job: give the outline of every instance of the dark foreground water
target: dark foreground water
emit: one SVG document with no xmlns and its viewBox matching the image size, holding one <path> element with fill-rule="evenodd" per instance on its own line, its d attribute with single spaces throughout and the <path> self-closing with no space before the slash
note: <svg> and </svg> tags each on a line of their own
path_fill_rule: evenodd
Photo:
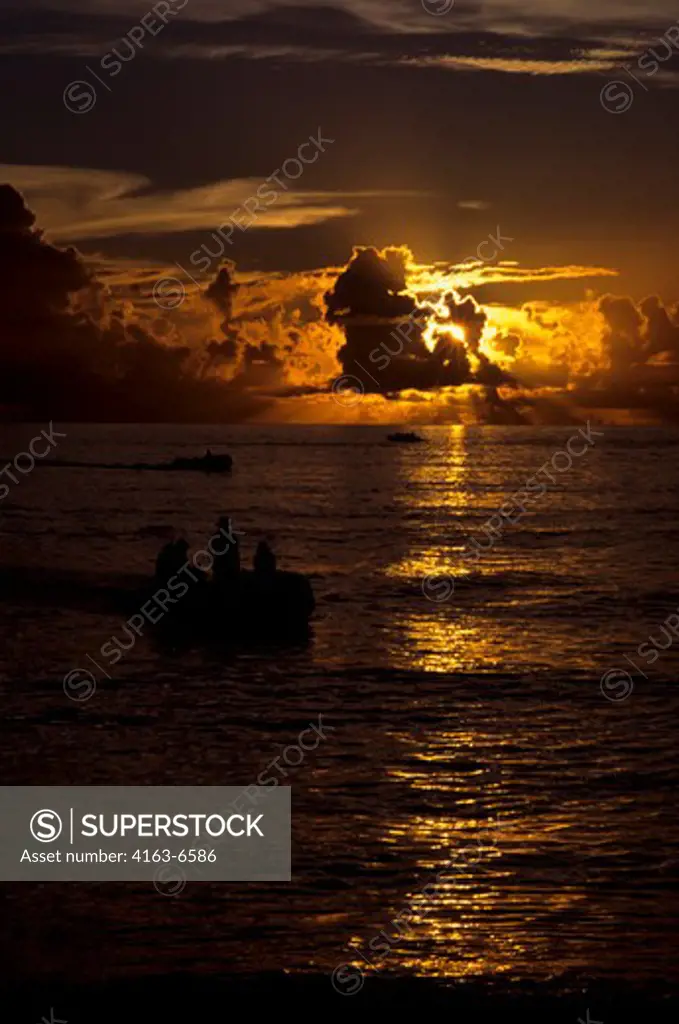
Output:
<svg viewBox="0 0 679 1024">
<path fill-rule="evenodd" d="M 456 992 L 562 993 L 560 1005 L 585 1017 L 587 992 L 599 991 L 599 1006 L 617 991 L 657 1000 L 677 981 L 679 899 L 677 785 L 677 644 L 662 624 L 679 606 L 679 433 L 610 427 L 567 466 L 565 457 L 523 518 L 490 543 L 482 525 L 576 434 L 576 428 L 431 428 L 425 445 L 389 446 L 385 428 L 56 426 L 67 433 L 51 458 L 82 463 L 153 463 L 224 446 L 236 459 L 232 477 L 39 464 L 0 504 L 2 738 L 0 772 L 3 784 L 250 784 L 312 721 L 327 724 L 327 739 L 287 772 L 293 791 L 293 881 L 289 884 L 189 883 L 171 898 L 144 884 L 2 884 L 3 968 L 11 983 L 49 994 L 64 986 L 130 983 L 180 973 L 209 979 L 289 971 L 289 982 L 354 1009 L 397 987 L 416 1004 L 444 982 L 466 981 Z M 247 559 L 262 535 L 273 541 L 282 567 L 310 574 L 319 601 L 310 642 L 290 650 L 174 649 L 144 636 L 105 677 L 100 648 L 123 624 L 101 594 L 140 582 L 170 529 L 184 529 L 199 547 L 223 512 L 233 514 Z M 83 705 L 67 699 L 61 680 L 77 666 L 96 673 L 97 692 Z M 24 449 L 43 424 L 3 430 L 2 464 Z M 474 537 L 486 547 L 473 567 L 460 556 Z M 53 1003 L 56 1016 L 79 1021 L 76 1010 Z"/>
</svg>

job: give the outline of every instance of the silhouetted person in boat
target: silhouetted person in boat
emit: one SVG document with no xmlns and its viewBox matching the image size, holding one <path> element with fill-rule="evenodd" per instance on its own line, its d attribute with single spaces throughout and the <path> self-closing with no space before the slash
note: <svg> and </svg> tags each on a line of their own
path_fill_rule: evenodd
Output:
<svg viewBox="0 0 679 1024">
<path fill-rule="evenodd" d="M 213 580 L 222 593 L 233 591 L 239 585 L 241 566 L 239 543 L 232 530 L 232 522 L 229 516 L 221 516 L 217 525 L 228 545 L 225 551 L 216 555 L 213 566 Z"/>
<path fill-rule="evenodd" d="M 185 538 L 179 538 L 168 543 L 161 550 L 156 561 L 155 577 L 157 581 L 166 584 L 168 580 L 179 573 L 189 560 L 190 545 Z M 199 582 L 205 582 L 206 574 L 195 566 L 190 570 L 197 577 Z"/>
<path fill-rule="evenodd" d="M 172 539 L 161 549 L 157 557 L 155 567 L 155 579 L 159 582 L 166 583 L 169 578 L 176 574 L 184 563 L 185 558 L 180 559 L 178 546 L 179 542 L 177 539 Z"/>
<path fill-rule="evenodd" d="M 255 574 L 259 577 L 264 578 L 271 578 L 275 575 L 277 567 L 276 555 L 266 541 L 260 541 L 253 559 L 253 566 Z"/>
</svg>

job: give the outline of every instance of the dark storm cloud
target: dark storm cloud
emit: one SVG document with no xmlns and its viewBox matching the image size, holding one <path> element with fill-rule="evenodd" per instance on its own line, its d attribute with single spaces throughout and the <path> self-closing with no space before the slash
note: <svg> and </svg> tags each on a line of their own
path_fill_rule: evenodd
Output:
<svg viewBox="0 0 679 1024">
<path fill-rule="evenodd" d="M 673 361 L 679 364 L 679 324 L 678 315 L 679 311 L 675 308 L 671 313 L 667 310 L 658 296 L 650 296 L 641 302 L 639 308 L 640 313 L 646 318 L 646 355 L 648 359 L 658 355 L 672 357 Z"/>
<path fill-rule="evenodd" d="M 637 305 L 630 297 L 602 296 L 599 302 L 599 309 L 605 321 L 605 330 L 603 338 L 604 350 L 614 377 L 633 377 L 639 370 L 664 367 L 666 371 L 672 370 L 675 382 L 679 383 L 679 324 L 676 310 L 671 313 L 657 296 L 648 296 Z M 646 384 L 648 379 L 644 377 L 639 383 Z"/>
<path fill-rule="evenodd" d="M 8 184 L 1 184 L 0 189 L 0 315 L 6 323 L 23 322 L 37 325 L 42 323 L 59 331 L 60 323 L 59 317 L 68 304 L 68 295 L 88 285 L 90 279 L 73 248 L 62 250 L 45 243 L 38 232 L 34 230 L 35 216 L 25 205 L 21 195 Z"/>
<path fill-rule="evenodd" d="M 444 298 L 444 303 L 447 308 L 450 321 L 465 328 L 467 343 L 471 351 L 477 354 L 483 330 L 487 320 L 486 314 L 473 297 L 469 296 L 463 299 L 449 292 Z"/>
<path fill-rule="evenodd" d="M 646 321 L 630 297 L 616 297 L 608 295 L 601 298 L 599 308 L 605 320 L 606 328 L 603 339 L 605 353 L 615 371 L 627 371 L 636 363 L 640 361 L 643 352 L 642 329 Z"/>
<path fill-rule="evenodd" d="M 365 391 L 386 393 L 410 389 L 427 390 L 466 383 L 479 383 L 492 387 L 513 383 L 513 379 L 478 350 L 487 316 L 472 297 L 463 298 L 450 291 L 435 309 L 426 304 L 419 305 L 406 290 L 405 253 L 403 249 L 389 248 L 381 252 L 369 247 L 355 249 L 351 260 L 325 296 L 328 322 L 342 326 L 347 341 L 338 353 L 345 375 L 359 379 Z M 430 327 L 435 328 L 433 351 L 424 343 L 425 334 Z M 449 329 L 454 325 L 464 329 L 464 341 L 454 337 Z"/>
<path fill-rule="evenodd" d="M 236 372 L 230 381 L 230 388 L 254 388 L 270 387 L 281 383 L 285 363 L 280 351 L 271 343 L 264 341 L 258 343 L 240 338 L 238 327 L 232 323 L 234 297 L 240 287 L 233 280 L 235 265 L 230 261 L 219 269 L 214 279 L 203 294 L 206 301 L 213 304 L 224 318 L 220 326 L 225 340 L 210 342 L 207 347 L 212 366 L 237 362 Z M 246 316 L 241 317 L 240 325 L 251 320 Z M 260 319 L 254 316 L 255 324 Z"/>
<path fill-rule="evenodd" d="M 464 328 L 466 349 L 475 357 L 477 363 L 476 368 L 471 378 L 474 382 L 485 385 L 491 389 L 504 385 L 512 385 L 516 382 L 513 377 L 490 360 L 480 349 L 483 332 L 488 320 L 487 314 L 474 297 L 469 295 L 463 298 L 453 293 L 449 293 L 444 296 L 443 302 L 447 309 L 449 322 Z"/>
<path fill-rule="evenodd" d="M 411 296 L 404 294 L 406 287 L 405 267 L 403 253 L 395 249 L 388 249 L 382 254 L 372 247 L 356 249 L 351 261 L 344 271 L 338 276 L 333 288 L 325 296 L 329 322 L 338 322 L 344 317 L 372 317 L 393 318 L 406 317 L 416 309 L 416 303 Z"/>
<path fill-rule="evenodd" d="M 230 319 L 232 315 L 233 300 L 239 286 L 233 282 L 233 275 L 234 267 L 233 263 L 229 262 L 219 269 L 215 278 L 206 290 L 205 297 L 214 304 L 219 311 L 225 318 Z"/>
<path fill-rule="evenodd" d="M 325 296 L 328 322 L 342 327 L 347 343 L 337 352 L 344 372 L 361 381 L 363 390 L 386 393 L 411 388 L 423 390 L 462 382 L 468 376 L 468 364 L 456 358 L 445 368 L 442 360 L 431 356 L 422 339 L 426 318 L 413 297 L 405 293 L 406 284 L 402 253 L 391 248 L 381 254 L 372 247 L 355 249 L 351 261 Z"/>
<path fill-rule="evenodd" d="M 141 323 L 124 310 L 114 306 L 106 313 L 102 284 L 92 276 L 76 249 L 60 249 L 48 243 L 34 226 L 35 218 L 20 193 L 7 183 L 0 186 L 0 413 L 24 419 L 188 421 L 242 419 L 266 404 L 214 379 L 200 379 L 206 361 L 189 346 L 163 344 L 152 332 L 152 322 Z M 218 302 L 221 313 L 229 313 L 232 288 L 227 270 L 212 285 L 212 300 Z M 204 355 L 214 362 L 217 351 L 213 348 Z"/>
<path fill-rule="evenodd" d="M 236 339 L 229 339 L 224 341 L 213 340 L 207 344 L 206 350 L 210 358 L 211 365 L 217 366 L 221 363 L 229 363 L 237 357 L 238 353 L 238 345 Z"/>
</svg>

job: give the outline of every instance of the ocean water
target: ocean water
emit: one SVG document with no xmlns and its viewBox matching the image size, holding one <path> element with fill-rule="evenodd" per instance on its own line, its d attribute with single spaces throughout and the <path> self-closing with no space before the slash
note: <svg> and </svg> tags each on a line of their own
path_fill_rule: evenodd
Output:
<svg viewBox="0 0 679 1024">
<path fill-rule="evenodd" d="M 0 689 L 3 711 L 0 767 L 4 784 L 250 784 L 320 715 L 326 737 L 301 763 L 286 767 L 293 800 L 293 882 L 286 884 L 189 883 L 171 899 L 147 885 L 2 885 L 4 967 L 15 979 L 93 982 L 182 972 L 204 975 L 314 972 L 345 992 L 397 977 L 576 986 L 590 978 L 655 987 L 676 978 L 679 832 L 676 810 L 679 641 L 661 625 L 679 607 L 679 432 L 602 426 L 588 445 L 575 428 L 426 428 L 423 445 L 389 445 L 384 427 L 213 427 L 56 425 L 68 435 L 0 503 Z M 185 530 L 194 547 L 202 546 L 223 513 L 233 515 L 246 561 L 262 536 L 276 547 L 280 567 L 309 574 L 319 603 L 309 641 L 286 649 L 174 648 L 147 634 L 112 668 L 100 655 L 101 644 L 122 632 L 123 617 L 107 598 L 150 575 L 156 552 L 171 530 Z M 103 465 L 159 462 L 208 448 L 231 451 L 236 465 L 231 476 L 107 469 Z M 481 527 L 575 436 L 571 467 L 563 456 L 524 516 L 491 538 Z M 75 667 L 94 672 L 97 692 L 83 704 L 68 699 L 61 682 Z M 46 425 L 6 427 L 0 445 L 3 466 Z M 473 566 L 462 555 L 474 539 L 485 548 Z"/>
</svg>

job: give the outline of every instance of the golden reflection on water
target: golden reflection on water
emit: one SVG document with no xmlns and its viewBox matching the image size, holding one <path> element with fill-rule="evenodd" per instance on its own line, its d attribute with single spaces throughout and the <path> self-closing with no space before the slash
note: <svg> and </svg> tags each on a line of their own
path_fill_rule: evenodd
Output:
<svg viewBox="0 0 679 1024">
<path fill-rule="evenodd" d="M 412 589 L 412 599 L 394 608 L 391 635 L 387 640 L 389 656 L 392 667 L 438 673 L 489 670 L 535 656 L 536 635 L 530 640 L 521 626 L 526 608 L 517 597 L 496 587 L 491 594 L 481 594 L 480 585 L 519 568 L 535 572 L 555 567 L 541 563 L 541 555 L 531 552 L 518 567 L 510 546 L 501 541 L 492 544 L 484 533 L 478 539 L 484 549 L 476 563 L 463 557 L 471 536 L 477 536 L 480 510 L 499 507 L 508 496 L 505 492 L 507 468 L 501 461 L 512 456 L 501 455 L 497 463 L 479 456 L 479 446 L 484 443 L 483 436 L 474 427 L 453 426 L 444 434 L 437 433 L 423 452 L 418 446 L 400 451 L 398 467 L 402 485 L 393 498 L 403 515 L 404 548 L 383 571 L 397 585 Z M 490 599 L 510 614 L 494 620 L 491 629 L 480 615 Z M 534 585 L 531 600 L 539 600 L 539 591 Z"/>
<path fill-rule="evenodd" d="M 403 546 L 385 572 L 413 596 L 394 607 L 388 638 L 391 666 L 451 676 L 457 699 L 452 728 L 445 714 L 446 685 L 427 702 L 414 699 L 413 710 L 439 715 L 439 726 L 389 730 L 399 754 L 385 768 L 386 780 L 404 790 L 404 804 L 421 811 L 390 818 L 380 840 L 402 863 L 411 856 L 406 887 L 367 932 L 351 939 L 353 963 L 365 971 L 407 970 L 420 975 L 456 977 L 507 974 L 548 975 L 577 965 L 579 943 L 574 923 L 583 912 L 602 915 L 583 879 L 568 873 L 602 841 L 597 820 L 584 840 L 580 792 L 564 803 L 546 803 L 541 786 L 547 770 L 562 783 L 574 784 L 562 764 L 542 765 L 547 726 L 544 711 L 506 700 L 483 701 L 483 674 L 515 664 L 540 665 L 541 629 L 528 630 L 526 600 L 541 602 L 540 573 L 553 570 L 540 550 L 522 549 L 520 561 L 499 543 L 484 553 L 471 581 L 458 580 L 471 570 L 461 559 L 474 521 L 484 522 L 487 508 L 504 501 L 503 488 L 511 453 L 499 454 L 497 462 L 476 458 L 479 436 L 465 427 L 451 428 L 444 443 L 404 450 L 397 455 L 402 485 L 393 498 L 403 515 Z M 533 574 L 530 595 L 519 598 L 502 585 L 506 571 Z M 428 575 L 451 580 L 446 599 L 428 598 L 421 586 Z M 572 640 L 566 626 L 562 637 L 550 623 L 550 655 Z M 556 747 L 562 742 L 552 730 L 549 741 Z"/>
<path fill-rule="evenodd" d="M 422 458 L 412 450 L 403 450 L 399 468 L 404 484 L 394 499 L 406 516 L 408 512 L 441 513 L 452 522 L 469 507 L 470 433 L 464 426 L 451 426 L 444 440 L 444 445 Z M 466 665 L 465 652 L 476 650 L 483 641 L 482 632 L 469 622 L 462 626 L 454 617 L 440 615 L 442 609 L 422 596 L 414 615 L 406 608 L 396 617 L 395 630 L 400 639 L 390 651 L 395 667 L 405 667 L 434 672 L 459 671 Z M 453 579 L 464 571 L 461 556 L 466 541 L 462 529 L 451 526 L 449 542 L 444 548 L 431 543 L 426 527 L 412 536 L 409 549 L 386 569 L 386 575 L 400 581 L 424 580 L 433 576 Z"/>
<path fill-rule="evenodd" d="M 546 843 L 557 848 L 582 828 L 579 804 L 555 805 L 536 814 L 532 801 L 519 801 L 510 792 L 506 765 L 517 759 L 516 746 L 527 746 L 530 761 L 530 724 L 520 727 L 511 714 L 496 716 L 488 707 L 483 713 L 494 724 L 485 726 L 483 716 L 470 720 L 462 709 L 454 727 L 441 725 L 423 730 L 390 730 L 391 739 L 397 741 L 402 755 L 386 766 L 386 780 L 414 794 L 403 798 L 405 804 L 422 807 L 424 797 L 432 812 L 414 814 L 387 823 L 382 839 L 385 846 L 397 851 L 416 850 L 411 882 L 397 904 L 388 905 L 369 931 L 351 940 L 352 963 L 366 972 L 404 970 L 423 976 L 460 978 L 528 972 L 537 975 L 565 971 L 574 963 L 558 946 L 558 928 L 555 933 L 552 922 L 571 918 L 588 901 L 581 878 L 562 885 L 546 885 L 541 867 Z"/>
<path fill-rule="evenodd" d="M 445 504 L 448 509 L 466 509 L 468 505 L 470 479 L 473 468 L 472 460 L 478 437 L 478 432 L 472 434 L 465 426 L 453 425 L 446 433 L 438 432 L 436 438 L 436 448 L 429 446 L 422 457 L 423 446 L 401 449 L 399 469 L 404 486 L 396 497 L 396 504 L 407 510 L 418 510 L 435 509 Z"/>
<path fill-rule="evenodd" d="M 489 647 L 488 656 L 483 658 L 485 666 L 493 660 L 487 632 L 467 620 L 463 623 L 438 616 L 433 611 L 430 615 L 414 617 L 405 616 L 398 622 L 399 632 L 407 644 L 406 649 L 397 644 L 391 653 L 395 666 L 440 673 L 465 671 L 473 666 L 473 660 L 483 656 L 485 646 Z"/>
<path fill-rule="evenodd" d="M 512 973 L 529 968 L 535 973 L 565 969 L 569 964 L 555 955 L 553 938 L 545 929 L 545 921 L 573 913 L 586 897 L 581 885 L 573 884 L 549 891 L 537 884 L 527 889 L 509 862 L 518 851 L 536 853 L 544 836 L 529 814 L 506 816 L 499 812 L 492 820 L 480 817 L 473 819 L 418 817 L 390 825 L 383 842 L 399 847 L 402 842 L 420 846 L 423 851 L 417 863 L 418 884 L 406 891 L 397 906 L 385 907 L 382 917 L 368 934 L 353 936 L 348 948 L 358 954 L 352 962 L 364 971 L 406 970 L 418 975 L 442 977 L 466 977 Z M 403 784 L 408 771 L 402 769 L 394 776 Z M 422 779 L 416 773 L 412 782 L 420 789 Z M 457 801 L 455 805 L 474 804 L 475 800 Z"/>
</svg>

